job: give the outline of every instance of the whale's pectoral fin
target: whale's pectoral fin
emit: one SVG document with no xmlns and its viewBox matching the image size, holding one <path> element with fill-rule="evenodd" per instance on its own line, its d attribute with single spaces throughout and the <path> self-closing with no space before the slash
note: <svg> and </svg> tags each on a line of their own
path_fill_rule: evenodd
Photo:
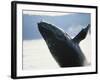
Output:
<svg viewBox="0 0 100 80">
<path fill-rule="evenodd" d="M 76 35 L 76 36 L 73 40 L 73 41 L 78 43 L 82 40 L 85 39 L 86 36 L 88 32 L 90 25 L 89 23 L 88 26 L 80 31 L 78 35 Z"/>
</svg>

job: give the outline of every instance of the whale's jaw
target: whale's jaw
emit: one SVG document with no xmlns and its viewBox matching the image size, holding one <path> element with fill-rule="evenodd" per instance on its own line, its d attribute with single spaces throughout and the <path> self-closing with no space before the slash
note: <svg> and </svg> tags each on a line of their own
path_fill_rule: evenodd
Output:
<svg viewBox="0 0 100 80">
<path fill-rule="evenodd" d="M 85 57 L 82 52 L 80 48 L 78 43 L 74 42 L 73 40 L 69 38 L 67 34 L 58 28 L 50 24 L 44 22 L 40 22 L 39 24 L 38 22 L 38 28 L 41 34 L 46 42 L 47 45 L 52 55 L 55 59 L 59 65 L 59 66 L 64 67 L 73 67 L 80 66 L 84 66 L 85 61 L 86 61 Z"/>
</svg>

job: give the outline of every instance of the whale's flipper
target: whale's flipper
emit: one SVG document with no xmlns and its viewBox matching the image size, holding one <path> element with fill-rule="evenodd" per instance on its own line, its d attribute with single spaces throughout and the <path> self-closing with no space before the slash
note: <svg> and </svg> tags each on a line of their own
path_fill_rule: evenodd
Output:
<svg viewBox="0 0 100 80">
<path fill-rule="evenodd" d="M 88 26 L 80 31 L 78 35 L 76 35 L 76 36 L 73 40 L 73 41 L 78 43 L 82 40 L 85 39 L 86 36 L 90 27 L 90 24 L 88 24 Z"/>
</svg>

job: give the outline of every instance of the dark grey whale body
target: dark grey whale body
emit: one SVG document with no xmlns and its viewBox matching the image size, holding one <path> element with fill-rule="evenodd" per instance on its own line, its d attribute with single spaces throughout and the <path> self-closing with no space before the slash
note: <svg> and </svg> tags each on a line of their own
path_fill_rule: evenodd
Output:
<svg viewBox="0 0 100 80">
<path fill-rule="evenodd" d="M 84 39 L 85 39 L 87 33 L 90 25 L 89 25 L 84 29 L 82 29 L 78 35 L 73 39 L 70 38 L 67 33 L 66 33 L 60 29 L 52 25 L 45 22 L 42 22 L 38 23 L 38 28 L 41 34 L 46 42 L 47 45 L 52 55 L 60 66 L 63 67 L 71 67 L 80 66 L 84 66 L 84 64 L 86 61 L 86 59 L 79 46 L 79 42 Z"/>
</svg>

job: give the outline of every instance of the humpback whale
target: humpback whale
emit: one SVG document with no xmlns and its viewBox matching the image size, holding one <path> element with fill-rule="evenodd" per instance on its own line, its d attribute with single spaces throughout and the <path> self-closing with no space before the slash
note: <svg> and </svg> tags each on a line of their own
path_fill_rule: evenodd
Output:
<svg viewBox="0 0 100 80">
<path fill-rule="evenodd" d="M 84 66 L 85 62 L 86 64 L 86 59 L 82 51 L 79 46 L 80 41 L 85 39 L 86 36 L 89 28 L 90 27 L 89 23 L 88 26 L 80 31 L 79 34 L 78 33 L 74 39 L 71 39 L 69 35 L 67 33 L 53 25 L 45 22 L 39 22 L 38 24 L 37 22 L 38 28 L 40 33 L 44 39 L 52 55 L 56 61 L 59 65 L 61 67 L 71 67 Z"/>
</svg>

